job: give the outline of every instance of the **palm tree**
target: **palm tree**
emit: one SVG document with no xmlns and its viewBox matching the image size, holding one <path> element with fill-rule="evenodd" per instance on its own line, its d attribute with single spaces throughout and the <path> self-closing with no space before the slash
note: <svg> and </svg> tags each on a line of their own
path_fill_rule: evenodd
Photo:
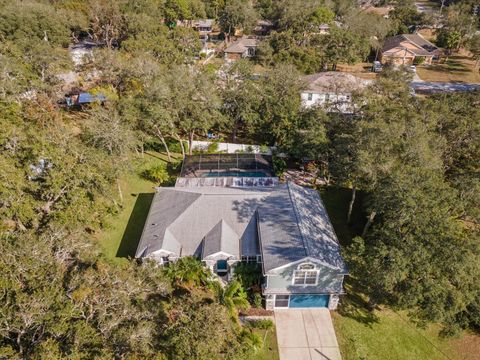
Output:
<svg viewBox="0 0 480 360">
<path fill-rule="evenodd" d="M 184 285 L 187 287 L 198 286 L 204 286 L 208 284 L 211 276 L 210 271 L 197 259 L 193 257 L 183 257 L 177 261 L 166 266 L 164 270 L 166 275 L 170 278 L 174 285 L 178 287 Z"/>
<path fill-rule="evenodd" d="M 238 309 L 245 310 L 250 307 L 247 294 L 239 281 L 234 280 L 222 289 L 219 289 L 219 297 L 220 303 L 224 305 L 227 309 L 232 319 L 238 322 L 237 311 Z"/>
</svg>

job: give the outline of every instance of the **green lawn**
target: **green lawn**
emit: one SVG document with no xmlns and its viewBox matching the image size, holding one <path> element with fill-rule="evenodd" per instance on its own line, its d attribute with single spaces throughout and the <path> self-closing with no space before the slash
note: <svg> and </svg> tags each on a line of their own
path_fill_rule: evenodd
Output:
<svg viewBox="0 0 480 360">
<path fill-rule="evenodd" d="M 167 158 L 165 154 L 154 152 L 146 152 L 143 158 L 137 155 L 132 161 L 132 169 L 126 175 L 122 177 L 120 182 L 124 198 L 122 210 L 117 214 L 110 216 L 105 222 L 104 227 L 100 232 L 96 234 L 96 239 L 107 258 L 117 262 L 121 262 L 123 258 L 133 256 L 137 247 L 154 193 L 155 183 L 143 179 L 140 175 L 141 171 L 153 165 L 161 162 L 166 164 Z M 182 157 L 176 154 L 175 158 L 179 160 Z"/>
<path fill-rule="evenodd" d="M 408 320 L 405 313 L 397 313 L 390 309 L 386 308 L 372 312 L 368 310 L 366 296 L 361 293 L 360 286 L 351 278 L 347 278 L 345 285 L 347 295 L 343 296 L 338 310 L 332 316 L 343 360 L 364 359 L 392 360 L 449 359 L 475 359 L 476 354 L 471 352 L 478 349 L 477 345 L 480 338 L 475 336 L 463 336 L 458 339 L 445 340 L 438 337 L 438 326 L 431 326 L 426 329 L 420 329 Z M 365 216 L 362 212 L 361 205 L 362 194 L 357 194 L 358 201 L 354 207 L 351 227 L 346 224 L 346 214 L 351 194 L 350 190 L 330 187 L 319 190 L 340 242 L 344 247 L 350 243 L 353 236 L 360 233 L 365 222 Z"/>
<path fill-rule="evenodd" d="M 279 355 L 277 342 L 275 328 L 265 330 L 257 329 L 253 330 L 258 334 L 264 339 L 264 343 L 262 349 L 252 357 L 252 360 L 279 360 Z"/>
<path fill-rule="evenodd" d="M 444 340 L 438 337 L 438 330 L 433 326 L 425 330 L 418 328 L 406 319 L 405 314 L 399 314 L 387 309 L 381 311 L 376 311 L 365 318 L 359 317 L 342 316 L 339 312 L 333 313 L 333 320 L 343 359 L 348 360 L 360 359 L 379 360 L 395 360 L 399 359 L 406 360 L 426 359 L 433 360 L 455 359 L 450 348 L 449 340 Z"/>
</svg>

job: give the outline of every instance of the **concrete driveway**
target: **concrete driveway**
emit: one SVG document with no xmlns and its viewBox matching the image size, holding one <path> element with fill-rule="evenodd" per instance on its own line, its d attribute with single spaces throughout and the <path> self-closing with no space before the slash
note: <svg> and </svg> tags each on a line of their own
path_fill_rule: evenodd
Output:
<svg viewBox="0 0 480 360">
<path fill-rule="evenodd" d="M 280 356 L 280 360 L 341 360 L 341 357 L 329 310 L 327 309 L 319 308 L 317 309 L 295 309 L 275 310 L 275 319 L 278 345 Z"/>
</svg>

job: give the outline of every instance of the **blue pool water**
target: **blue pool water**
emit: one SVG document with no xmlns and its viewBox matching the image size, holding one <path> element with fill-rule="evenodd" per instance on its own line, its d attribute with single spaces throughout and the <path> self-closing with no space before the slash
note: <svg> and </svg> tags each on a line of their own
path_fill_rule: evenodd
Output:
<svg viewBox="0 0 480 360">
<path fill-rule="evenodd" d="M 205 173 L 201 174 L 201 177 L 264 177 L 268 176 L 265 173 L 261 172 L 230 172 L 224 171 L 226 172 L 213 172 Z"/>
</svg>

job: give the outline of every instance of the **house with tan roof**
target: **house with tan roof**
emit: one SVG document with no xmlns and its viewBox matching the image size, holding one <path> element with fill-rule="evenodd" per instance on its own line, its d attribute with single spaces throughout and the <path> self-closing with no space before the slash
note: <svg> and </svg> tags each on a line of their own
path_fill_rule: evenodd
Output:
<svg viewBox="0 0 480 360">
<path fill-rule="evenodd" d="M 226 61 L 231 62 L 238 60 L 242 58 L 249 58 L 254 56 L 257 48 L 259 44 L 259 40 L 254 37 L 243 37 L 236 41 L 227 47 L 224 51 L 224 57 Z"/>
<path fill-rule="evenodd" d="M 387 38 L 380 53 L 380 60 L 383 64 L 402 65 L 409 65 L 413 64 L 416 58 L 423 58 L 423 64 L 430 64 L 440 56 L 441 52 L 439 48 L 424 38 L 419 34 L 402 34 L 393 37 Z"/>
</svg>

